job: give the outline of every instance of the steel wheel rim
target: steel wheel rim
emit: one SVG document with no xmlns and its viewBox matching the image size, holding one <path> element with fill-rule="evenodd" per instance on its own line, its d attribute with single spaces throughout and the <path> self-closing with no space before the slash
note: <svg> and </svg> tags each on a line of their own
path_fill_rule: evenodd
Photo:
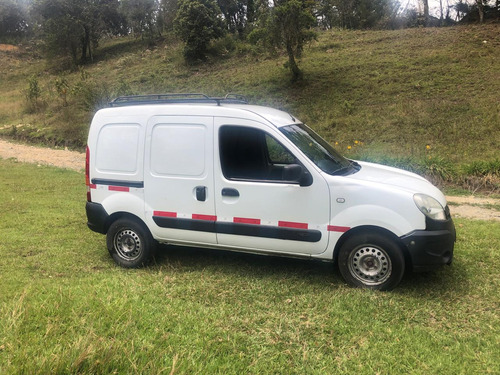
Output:
<svg viewBox="0 0 500 375">
<path fill-rule="evenodd" d="M 116 234 L 114 242 L 114 246 L 116 250 L 118 255 L 123 259 L 129 261 L 136 260 L 141 255 L 142 251 L 142 243 L 141 239 L 138 234 L 133 231 L 134 230 L 126 229 L 121 231 Z"/>
<path fill-rule="evenodd" d="M 349 271 L 353 277 L 362 282 L 363 284 L 376 286 L 384 283 L 391 276 L 392 270 L 392 264 L 390 258 L 384 249 L 378 247 L 365 245 L 351 252 L 348 261 L 348 265 Z"/>
</svg>

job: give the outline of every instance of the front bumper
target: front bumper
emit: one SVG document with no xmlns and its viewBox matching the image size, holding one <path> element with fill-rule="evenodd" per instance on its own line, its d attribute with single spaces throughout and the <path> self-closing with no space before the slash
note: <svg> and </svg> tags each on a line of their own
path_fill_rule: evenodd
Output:
<svg viewBox="0 0 500 375">
<path fill-rule="evenodd" d="M 446 221 L 438 221 L 426 218 L 426 230 L 420 230 L 414 231 L 400 238 L 406 248 L 411 259 L 411 264 L 414 271 L 428 271 L 443 265 L 448 265 L 452 263 L 454 246 L 456 239 L 456 233 L 454 224 L 450 216 Z"/>
</svg>

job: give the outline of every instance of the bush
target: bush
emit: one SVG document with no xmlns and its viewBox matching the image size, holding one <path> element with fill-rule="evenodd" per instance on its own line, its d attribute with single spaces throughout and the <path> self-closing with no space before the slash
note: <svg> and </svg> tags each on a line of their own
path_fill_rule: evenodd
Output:
<svg viewBox="0 0 500 375">
<path fill-rule="evenodd" d="M 56 91 L 58 94 L 63 103 L 64 107 L 68 106 L 67 97 L 69 86 L 67 80 L 63 77 L 60 78 L 56 78 L 54 84 Z"/>
<path fill-rule="evenodd" d="M 476 161 L 466 165 L 463 168 L 465 174 L 475 176 L 482 177 L 490 175 L 500 176 L 500 160 L 496 160 L 492 161 Z"/>
<path fill-rule="evenodd" d="M 222 38 L 218 39 L 212 43 L 210 47 L 209 52 L 217 56 L 223 56 L 227 55 L 231 52 L 235 51 L 236 47 L 236 43 L 232 35 L 227 35 Z"/>
<path fill-rule="evenodd" d="M 217 4 L 214 0 L 180 0 L 176 19 L 174 21 L 174 30 L 185 43 L 184 56 L 188 62 L 192 62 L 205 59 L 210 41 L 222 37 L 224 34 L 223 21 L 218 17 L 221 12 Z"/>
<path fill-rule="evenodd" d="M 25 97 L 27 101 L 28 105 L 28 112 L 37 112 L 40 107 L 39 102 L 41 95 L 41 90 L 38 79 L 36 75 L 32 75 L 28 80 L 28 86 L 25 92 Z"/>
<path fill-rule="evenodd" d="M 89 77 L 88 73 L 83 69 L 81 69 L 81 76 L 80 81 L 76 83 L 71 92 L 77 99 L 77 100 L 86 111 L 94 112 L 101 108 L 105 107 L 110 100 L 112 95 L 108 87 L 108 85 L 103 82 L 97 82 Z"/>
</svg>

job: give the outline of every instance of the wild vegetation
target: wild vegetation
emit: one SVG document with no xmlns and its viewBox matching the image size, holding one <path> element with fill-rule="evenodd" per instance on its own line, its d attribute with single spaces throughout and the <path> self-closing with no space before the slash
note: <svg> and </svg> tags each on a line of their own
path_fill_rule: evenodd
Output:
<svg viewBox="0 0 500 375">
<path fill-rule="evenodd" d="M 317 39 L 306 44 L 300 63 L 304 78 L 291 83 L 286 67 L 289 58 L 284 52 L 271 54 L 265 48 L 228 36 L 210 45 L 207 61 L 194 65 L 186 63 L 183 57 L 183 44 L 171 35 L 152 48 L 132 36 L 104 39 L 93 57 L 95 62 L 73 70 L 62 69 L 57 59 L 48 60 L 39 56 L 32 46 L 20 46 L 10 51 L 0 51 L 2 61 L 0 95 L 0 136 L 26 141 L 83 150 L 90 120 L 94 112 L 117 95 L 176 92 L 203 92 L 210 95 L 224 95 L 229 92 L 242 93 L 253 103 L 274 106 L 290 112 L 311 126 L 348 157 L 381 162 L 413 170 L 425 174 L 438 182 L 452 183 L 473 190 L 498 191 L 500 170 L 500 127 L 498 94 L 500 87 L 498 72 L 500 57 L 500 27 L 497 23 L 480 26 L 458 26 L 447 28 L 425 28 L 375 31 L 333 30 L 318 32 Z"/>
</svg>

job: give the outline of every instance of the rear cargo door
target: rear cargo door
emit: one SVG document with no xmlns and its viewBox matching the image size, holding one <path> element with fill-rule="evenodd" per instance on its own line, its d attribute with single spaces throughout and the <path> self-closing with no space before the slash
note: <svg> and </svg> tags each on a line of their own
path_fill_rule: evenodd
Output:
<svg viewBox="0 0 500 375">
<path fill-rule="evenodd" d="M 216 222 L 213 183 L 213 117 L 197 116 L 153 116 L 148 123 L 146 135 L 144 184 L 146 205 L 146 219 L 154 237 L 161 240 L 177 243 L 201 243 L 216 244 L 215 223 Z"/>
</svg>

